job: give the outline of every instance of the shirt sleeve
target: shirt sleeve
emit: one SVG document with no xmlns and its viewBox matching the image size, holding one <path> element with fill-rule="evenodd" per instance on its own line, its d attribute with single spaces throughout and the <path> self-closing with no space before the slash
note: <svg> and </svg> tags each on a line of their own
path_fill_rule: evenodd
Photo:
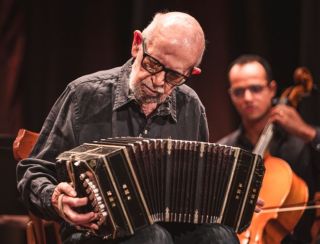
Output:
<svg viewBox="0 0 320 244">
<path fill-rule="evenodd" d="M 41 218 L 50 219 L 59 219 L 58 215 L 51 204 L 51 197 L 55 187 L 58 184 L 55 166 L 55 160 L 58 154 L 75 146 L 77 141 L 77 118 L 78 114 L 77 101 L 74 90 L 69 85 L 55 103 L 45 121 L 36 144 L 29 158 L 20 161 L 17 166 L 17 187 L 23 202 L 30 211 Z"/>
</svg>

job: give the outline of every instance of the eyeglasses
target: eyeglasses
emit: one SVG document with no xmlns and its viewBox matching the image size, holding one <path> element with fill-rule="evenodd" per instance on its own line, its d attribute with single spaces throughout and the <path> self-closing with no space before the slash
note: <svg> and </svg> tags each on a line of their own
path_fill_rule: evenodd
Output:
<svg viewBox="0 0 320 244">
<path fill-rule="evenodd" d="M 246 87 L 241 87 L 231 88 L 229 89 L 229 93 L 233 96 L 237 98 L 242 98 L 244 95 L 246 90 L 248 90 L 253 94 L 257 94 L 261 93 L 264 89 L 264 88 L 268 86 L 268 84 L 264 85 L 254 84 L 256 85 L 250 85 Z"/>
<path fill-rule="evenodd" d="M 143 68 L 151 74 L 153 75 L 163 71 L 165 72 L 165 81 L 171 85 L 174 86 L 179 86 L 186 82 L 189 77 L 185 75 L 173 70 L 168 68 L 155 58 L 150 55 L 146 50 L 145 44 L 145 40 L 143 38 L 143 44 L 142 42 L 143 50 L 143 58 L 141 64 Z"/>
</svg>

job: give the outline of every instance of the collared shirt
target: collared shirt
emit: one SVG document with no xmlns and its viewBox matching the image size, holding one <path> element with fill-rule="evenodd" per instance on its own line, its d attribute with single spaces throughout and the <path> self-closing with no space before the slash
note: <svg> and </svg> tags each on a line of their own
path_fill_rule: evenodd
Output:
<svg viewBox="0 0 320 244">
<path fill-rule="evenodd" d="M 151 114 L 147 118 L 143 113 L 129 88 L 128 81 L 131 70 L 132 58 L 125 65 L 109 70 L 99 72 L 84 76 L 70 83 L 55 103 L 46 119 L 30 158 L 20 161 L 17 167 L 18 188 L 24 202 L 31 211 L 42 218 L 59 219 L 51 204 L 51 197 L 53 190 L 58 183 L 55 168 L 56 157 L 61 153 L 83 143 L 110 137 L 123 136 L 141 136 L 151 138 L 168 138 L 186 140 L 208 141 L 208 126 L 204 107 L 195 92 L 187 84 L 175 88 L 170 96 Z"/>
</svg>

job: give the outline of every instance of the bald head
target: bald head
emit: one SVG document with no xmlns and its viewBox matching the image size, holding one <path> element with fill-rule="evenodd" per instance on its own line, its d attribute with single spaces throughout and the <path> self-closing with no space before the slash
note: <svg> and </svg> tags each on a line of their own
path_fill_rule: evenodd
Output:
<svg viewBox="0 0 320 244">
<path fill-rule="evenodd" d="M 129 81 L 129 85 L 132 90 L 135 97 L 143 106 L 143 112 L 147 115 L 151 112 L 171 94 L 175 87 L 181 85 L 192 75 L 197 75 L 201 73 L 201 69 L 197 67 L 200 63 L 205 47 L 205 42 L 203 30 L 197 21 L 191 16 L 187 14 L 179 12 L 171 12 L 163 14 L 156 14 L 153 20 L 146 29 L 141 32 L 137 30 L 134 31 L 131 53 L 134 60 Z"/>
<path fill-rule="evenodd" d="M 194 55 L 195 61 L 194 65 L 196 66 L 200 64 L 205 48 L 205 40 L 204 33 L 200 25 L 196 19 L 190 15 L 185 13 L 179 12 L 170 12 L 166 13 L 157 13 L 154 17 L 151 23 L 144 29 L 142 33 L 144 37 L 147 41 L 152 43 L 157 39 L 167 40 L 171 44 L 189 51 Z"/>
</svg>

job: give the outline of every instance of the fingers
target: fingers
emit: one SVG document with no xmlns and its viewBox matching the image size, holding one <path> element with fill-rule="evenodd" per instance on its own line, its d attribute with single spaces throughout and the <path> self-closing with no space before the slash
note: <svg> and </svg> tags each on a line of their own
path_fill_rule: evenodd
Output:
<svg viewBox="0 0 320 244">
<path fill-rule="evenodd" d="M 255 210 L 253 210 L 257 213 L 261 212 L 262 208 L 263 207 L 265 203 L 263 199 L 259 198 L 258 199 L 256 203 Z"/>
<path fill-rule="evenodd" d="M 262 209 L 261 208 L 256 206 L 254 212 L 256 213 L 260 213 Z"/>
<path fill-rule="evenodd" d="M 282 126 L 285 129 L 290 132 L 290 131 L 295 129 L 299 126 L 301 119 L 301 118 L 295 109 L 289 106 L 280 104 L 276 106 L 271 110 L 270 119 L 271 122 L 275 122 Z"/>
<path fill-rule="evenodd" d="M 256 205 L 260 207 L 263 207 L 265 203 L 263 199 L 259 198 L 258 199 Z"/>
<path fill-rule="evenodd" d="M 289 133 L 299 137 L 305 141 L 308 142 L 312 140 L 314 138 L 315 134 L 315 129 L 304 121 L 297 111 L 293 108 L 289 106 L 280 104 L 282 105 L 280 105 L 275 106 L 271 111 L 270 116 L 270 121 L 278 123 L 281 127 Z"/>
<path fill-rule="evenodd" d="M 72 197 L 76 197 L 77 193 L 76 192 L 72 186 L 66 182 L 61 182 L 63 183 L 59 183 L 55 189 L 59 194 L 64 193 L 64 194 Z"/>
<path fill-rule="evenodd" d="M 81 226 L 92 229 L 97 230 L 99 229 L 99 226 L 97 224 L 93 223 L 88 223 L 90 224 L 82 224 Z"/>
<path fill-rule="evenodd" d="M 66 205 L 70 206 L 71 207 L 79 207 L 87 205 L 88 201 L 88 198 L 87 197 L 79 198 L 70 197 L 65 195 L 63 199 L 63 204 Z"/>
<path fill-rule="evenodd" d="M 61 182 L 63 183 L 59 183 L 55 189 L 52 197 L 52 201 L 55 202 L 61 194 L 64 194 L 63 201 L 64 206 L 66 204 L 72 207 L 76 207 L 85 206 L 88 202 L 88 198 L 86 197 L 80 198 L 76 198 L 77 194 L 73 187 L 67 183 L 65 182 Z"/>
<path fill-rule="evenodd" d="M 290 106 L 282 104 L 279 104 L 273 108 L 271 112 L 271 116 L 274 116 L 280 118 L 287 117 L 285 118 L 296 119 L 301 119 L 301 117 L 297 111 L 296 110 L 296 109 Z"/>
<path fill-rule="evenodd" d="M 92 225 L 91 222 L 97 218 L 97 214 L 93 212 L 85 213 L 84 214 L 76 212 L 73 208 L 75 208 L 87 205 L 88 201 L 88 197 L 76 198 L 77 194 L 72 186 L 65 182 L 63 182 L 58 184 L 54 190 L 51 200 L 54 207 L 59 215 L 66 221 L 76 225 Z"/>
<path fill-rule="evenodd" d="M 284 116 L 287 111 L 286 112 L 286 107 L 283 105 L 278 105 L 276 106 L 272 109 L 270 117 L 274 119 L 274 121 L 279 121 Z"/>
<path fill-rule="evenodd" d="M 62 194 L 67 197 L 76 197 L 77 194 L 76 193 L 72 186 L 65 182 L 61 182 L 63 183 L 59 183 L 54 190 L 54 191 L 51 198 L 52 205 L 57 209 L 55 210 L 59 210 L 58 206 L 59 198 Z M 62 200 L 61 198 L 60 200 Z"/>
<path fill-rule="evenodd" d="M 89 226 L 93 224 L 91 222 L 97 219 L 97 214 L 93 212 L 83 213 L 79 213 L 77 212 L 68 205 L 64 205 L 63 211 L 69 222 L 71 222 L 76 225 L 78 225 Z"/>
</svg>

